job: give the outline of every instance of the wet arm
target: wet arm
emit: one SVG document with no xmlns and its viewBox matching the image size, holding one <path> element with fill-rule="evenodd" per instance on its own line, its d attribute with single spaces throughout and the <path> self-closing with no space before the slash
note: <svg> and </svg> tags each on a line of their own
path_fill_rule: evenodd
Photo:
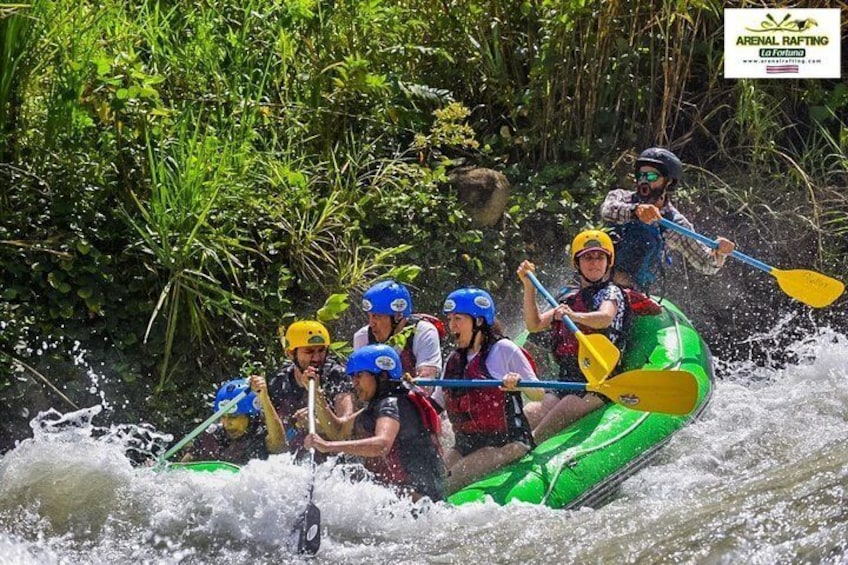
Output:
<svg viewBox="0 0 848 565">
<path fill-rule="evenodd" d="M 592 329 L 600 330 L 608 328 L 612 323 L 618 311 L 618 308 L 615 302 L 611 300 L 604 300 L 596 311 L 590 312 L 571 312 L 568 317 L 576 323 Z"/>
<path fill-rule="evenodd" d="M 353 410 L 353 394 L 347 392 L 337 394 L 334 399 L 335 411 L 330 408 L 322 391 L 318 391 L 316 395 L 316 415 L 319 431 L 326 437 L 331 440 L 339 440 L 351 436 L 352 432 L 354 417 Z"/>
<path fill-rule="evenodd" d="M 267 450 L 273 454 L 280 453 L 285 449 L 287 444 L 283 424 L 273 404 L 267 391 L 267 387 L 263 387 L 259 395 L 265 424 L 267 431 L 265 442 Z"/>
<path fill-rule="evenodd" d="M 394 418 L 386 417 L 379 417 L 376 423 L 375 434 L 371 437 L 353 440 L 333 441 L 327 441 L 315 436 L 310 436 L 310 443 L 322 453 L 344 453 L 356 456 L 367 457 L 381 457 L 387 455 L 392 447 L 400 429 L 400 422 Z"/>
<path fill-rule="evenodd" d="M 670 248 L 674 249 L 680 252 L 689 264 L 699 272 L 706 275 L 716 274 L 724 262 L 724 257 L 719 258 L 714 251 L 702 243 L 671 230 L 666 230 L 663 236 Z M 673 206 L 668 205 L 664 213 L 667 218 L 670 214 L 671 221 L 690 230 L 694 230 L 692 223 Z"/>
<path fill-rule="evenodd" d="M 536 290 L 531 281 L 525 274 L 527 272 L 534 272 L 534 266 L 528 261 L 523 261 L 519 267 L 517 272 L 523 286 L 523 317 L 527 330 L 532 333 L 536 333 L 547 329 L 550 325 L 553 318 L 553 311 L 549 310 L 544 313 L 540 313 L 536 300 Z"/>
</svg>

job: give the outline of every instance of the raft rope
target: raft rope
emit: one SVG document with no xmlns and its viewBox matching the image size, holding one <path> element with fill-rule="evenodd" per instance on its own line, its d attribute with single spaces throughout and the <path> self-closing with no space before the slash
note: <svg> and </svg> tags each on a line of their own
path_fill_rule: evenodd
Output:
<svg viewBox="0 0 848 565">
<path fill-rule="evenodd" d="M 647 417 L 651 416 L 651 413 L 642 413 L 636 421 L 624 431 L 609 439 L 591 448 L 581 449 L 573 448 L 567 451 L 563 455 L 563 459 L 556 473 L 550 482 L 547 491 L 542 499 L 541 503 L 546 504 L 560 476 L 566 467 L 570 467 L 577 458 L 582 457 L 604 448 L 618 441 L 631 433 L 642 424 Z"/>
</svg>

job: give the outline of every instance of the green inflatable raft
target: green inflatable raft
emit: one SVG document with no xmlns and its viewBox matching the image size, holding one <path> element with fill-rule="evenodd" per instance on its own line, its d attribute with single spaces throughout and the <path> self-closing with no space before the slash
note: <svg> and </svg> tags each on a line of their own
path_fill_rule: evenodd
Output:
<svg viewBox="0 0 848 565">
<path fill-rule="evenodd" d="M 540 445 L 520 460 L 451 495 L 447 501 L 456 505 L 491 500 L 503 505 L 515 500 L 557 508 L 571 508 L 600 505 L 613 496 L 620 483 L 650 461 L 657 452 L 675 433 L 697 417 L 706 409 L 711 395 L 714 377 L 710 351 L 684 314 L 669 301 L 663 300 L 661 314 L 650 316 L 636 316 L 633 321 L 627 349 L 622 358 L 622 372 L 637 369 L 680 369 L 693 373 L 698 385 L 698 397 L 694 410 L 685 417 L 636 411 L 612 402 L 584 417 Z"/>
<path fill-rule="evenodd" d="M 240 470 L 240 466 L 229 462 L 212 460 L 210 461 L 176 462 L 167 464 L 166 470 L 171 471 L 187 470 L 197 472 L 215 472 L 222 471 L 232 473 L 236 473 Z"/>
</svg>

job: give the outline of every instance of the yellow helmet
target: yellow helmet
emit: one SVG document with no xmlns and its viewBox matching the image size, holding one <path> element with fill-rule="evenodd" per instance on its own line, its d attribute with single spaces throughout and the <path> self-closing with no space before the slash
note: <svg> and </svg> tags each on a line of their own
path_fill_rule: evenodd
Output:
<svg viewBox="0 0 848 565">
<path fill-rule="evenodd" d="M 288 351 L 301 347 L 320 346 L 330 346 L 331 341 L 329 332 L 323 324 L 317 321 L 298 321 L 291 324 L 288 328 L 285 334 L 285 350 Z"/>
<path fill-rule="evenodd" d="M 605 252 L 609 259 L 609 263 L 608 267 L 613 267 L 615 256 L 613 242 L 608 234 L 599 230 L 586 230 L 576 235 L 571 246 L 571 255 L 573 263 L 577 265 L 577 259 L 584 253 L 593 250 L 599 250 Z"/>
</svg>

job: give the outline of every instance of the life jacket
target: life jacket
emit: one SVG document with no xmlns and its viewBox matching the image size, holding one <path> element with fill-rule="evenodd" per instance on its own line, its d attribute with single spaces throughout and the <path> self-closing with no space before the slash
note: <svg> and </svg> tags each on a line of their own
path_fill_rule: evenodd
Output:
<svg viewBox="0 0 848 565">
<path fill-rule="evenodd" d="M 196 444 L 191 448 L 196 459 L 205 459 L 225 461 L 240 465 L 245 465 L 252 459 L 267 459 L 268 453 L 265 443 L 265 428 L 261 425 L 256 417 L 251 417 L 249 426 L 244 435 L 237 439 L 230 439 L 222 425 L 216 425 L 198 438 Z"/>
<path fill-rule="evenodd" d="M 467 434 L 505 434 L 511 431 L 511 427 L 516 420 L 526 422 L 523 416 L 523 404 L 520 392 L 507 392 L 498 387 L 444 389 L 447 413 L 455 432 Z M 461 379 L 465 380 L 484 379 L 491 379 L 485 364 L 489 347 L 484 347 L 468 364 L 465 350 L 455 350 L 446 361 L 445 379 Z"/>
<path fill-rule="evenodd" d="M 296 382 L 294 374 L 294 365 L 290 364 L 271 379 L 268 386 L 268 391 L 285 431 L 288 452 L 301 456 L 307 452 L 303 448 L 303 443 L 307 433 L 306 428 L 298 428 L 295 413 L 308 404 L 308 391 Z M 330 365 L 326 362 L 321 369 L 321 376 L 327 376 Z M 316 451 L 315 455 L 316 461 L 321 462 L 326 459 L 326 455 Z M 326 379 L 320 382 L 325 383 Z M 328 401 L 332 401 L 328 396 Z"/>
<path fill-rule="evenodd" d="M 370 457 L 364 458 L 363 465 L 382 481 L 388 484 L 401 485 L 409 485 L 411 481 L 411 476 L 403 460 L 400 443 L 395 441 L 388 453 L 381 457 Z M 418 423 L 428 435 L 440 460 L 442 454 L 441 445 L 438 437 L 441 431 L 441 427 L 439 417 L 427 399 L 414 390 L 409 390 L 405 395 L 402 391 L 398 395 L 398 402 L 408 401 L 415 409 L 418 419 Z M 409 425 L 410 421 L 402 421 L 400 425 Z"/>
<path fill-rule="evenodd" d="M 663 236 L 664 228 L 658 225 L 646 224 L 637 220 L 611 226 L 611 236 L 615 244 L 616 260 L 613 269 L 628 274 L 637 286 L 642 289 L 648 289 L 664 271 L 664 266 L 669 261 Z"/>
<path fill-rule="evenodd" d="M 303 442 L 306 436 L 306 431 L 298 429 L 296 425 L 297 421 L 295 417 L 295 412 L 303 407 L 304 402 L 300 395 L 290 394 L 283 394 L 275 404 L 275 408 L 281 420 L 286 436 L 287 447 L 290 453 L 296 453 L 302 450 L 303 446 Z"/>
<path fill-rule="evenodd" d="M 446 338 L 446 331 L 443 322 L 435 316 L 429 314 L 415 313 L 407 318 L 406 324 L 400 333 L 389 337 L 388 341 L 393 343 L 398 342 L 402 343 L 399 353 L 403 372 L 410 375 L 415 375 L 416 362 L 417 360 L 413 352 L 413 346 L 414 338 L 418 323 L 423 320 L 432 323 L 436 328 L 441 342 Z M 368 343 L 373 344 L 380 343 L 376 339 L 372 331 L 369 326 L 368 333 Z M 403 339 L 398 339 L 401 335 Z"/>
<path fill-rule="evenodd" d="M 559 380 L 572 380 L 577 377 L 575 369 L 579 346 L 579 342 L 575 334 L 560 320 L 553 320 L 551 324 L 552 334 L 551 351 L 560 368 Z M 566 292 L 558 297 L 559 302 L 568 305 L 574 312 L 592 312 L 591 304 L 596 294 L 613 283 L 608 280 L 605 284 L 595 285 L 582 289 L 566 289 Z M 620 346 L 629 321 L 629 309 L 625 303 L 624 322 L 620 331 L 611 327 L 601 330 L 575 323 L 579 330 L 585 334 L 599 333 L 607 336 L 611 342 Z M 586 382 L 580 377 L 580 382 Z"/>
<path fill-rule="evenodd" d="M 622 288 L 628 303 L 630 311 L 633 315 L 638 316 L 646 315 L 651 316 L 660 314 L 663 308 L 649 296 L 634 289 L 626 288 Z"/>
</svg>

